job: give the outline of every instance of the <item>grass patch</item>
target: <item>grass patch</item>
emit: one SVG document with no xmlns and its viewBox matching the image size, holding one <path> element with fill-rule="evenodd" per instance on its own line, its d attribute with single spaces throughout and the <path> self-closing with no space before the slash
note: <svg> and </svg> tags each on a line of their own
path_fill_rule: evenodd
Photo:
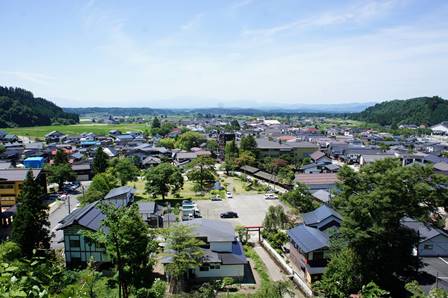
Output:
<svg viewBox="0 0 448 298">
<path fill-rule="evenodd" d="M 207 191 L 202 195 L 201 195 L 194 191 L 194 183 L 190 181 L 185 181 L 184 186 L 177 196 L 175 196 L 170 193 L 167 195 L 165 199 L 169 200 L 178 199 L 205 200 L 212 199 L 210 198 L 215 195 L 211 191 L 207 192 Z M 162 199 L 160 195 L 154 198 L 146 193 L 145 188 L 145 181 L 142 179 L 138 179 L 140 180 L 134 182 L 130 182 L 129 185 L 136 188 L 136 196 L 137 196 L 143 199 L 149 200 L 153 200 Z M 220 194 L 222 198 L 224 194 Z"/>
<path fill-rule="evenodd" d="M 244 244 L 244 252 L 246 256 L 254 261 L 255 265 L 254 269 L 255 269 L 260 277 L 261 281 L 261 286 L 265 285 L 270 283 L 270 279 L 268 273 L 267 274 L 267 269 L 264 263 L 259 256 L 250 245 L 246 244 L 245 246 Z"/>
<path fill-rule="evenodd" d="M 1 129 L 13 134 L 20 136 L 25 136 L 33 138 L 42 138 L 48 133 L 54 130 L 56 130 L 69 135 L 76 135 L 87 132 L 91 132 L 100 135 L 107 135 L 110 130 L 119 130 L 122 132 L 130 131 L 143 130 L 150 127 L 145 124 L 134 123 L 114 124 L 88 123 L 80 123 L 82 124 L 68 125 L 63 125 L 41 126 L 29 127 L 9 128 Z"/>
</svg>

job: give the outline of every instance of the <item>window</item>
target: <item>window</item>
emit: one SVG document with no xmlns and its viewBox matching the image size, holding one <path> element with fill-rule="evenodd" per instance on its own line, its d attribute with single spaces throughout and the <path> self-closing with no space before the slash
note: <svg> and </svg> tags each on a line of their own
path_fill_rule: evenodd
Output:
<svg viewBox="0 0 448 298">
<path fill-rule="evenodd" d="M 316 251 L 314 252 L 313 253 L 313 260 L 322 260 L 324 258 L 324 254 L 323 251 Z"/>
<path fill-rule="evenodd" d="M 425 244 L 424 247 L 424 249 L 431 250 L 433 249 L 433 245 L 431 244 Z"/>
<path fill-rule="evenodd" d="M 200 266 L 199 269 L 201 271 L 209 271 L 210 267 L 208 266 Z"/>
<path fill-rule="evenodd" d="M 80 246 L 80 241 L 79 239 L 75 240 L 72 239 L 69 241 L 70 247 L 74 248 L 77 247 L 79 248 Z"/>
<path fill-rule="evenodd" d="M 5 184 L 0 184 L 0 189 L 13 189 L 14 187 L 14 183 L 3 183 Z"/>
<path fill-rule="evenodd" d="M 216 265 L 210 265 L 210 269 L 212 269 L 216 270 L 220 269 L 220 265 L 218 264 L 214 264 Z"/>
</svg>

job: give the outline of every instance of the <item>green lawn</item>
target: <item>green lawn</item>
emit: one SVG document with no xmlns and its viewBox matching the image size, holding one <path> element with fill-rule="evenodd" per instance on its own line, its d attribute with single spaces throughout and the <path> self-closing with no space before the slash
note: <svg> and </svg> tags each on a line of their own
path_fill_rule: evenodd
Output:
<svg viewBox="0 0 448 298">
<path fill-rule="evenodd" d="M 13 134 L 20 136 L 27 136 L 33 138 L 42 138 L 48 133 L 55 130 L 59 131 L 65 134 L 73 135 L 82 133 L 87 132 L 91 132 L 100 135 L 107 135 L 110 130 L 119 130 L 123 132 L 130 131 L 142 130 L 149 127 L 145 124 L 130 123 L 120 124 L 111 124 L 89 123 L 82 123 L 84 124 L 66 125 L 43 126 L 29 127 L 11 128 L 7 128 L 1 129 Z"/>
<path fill-rule="evenodd" d="M 209 192 L 206 191 L 202 196 L 197 194 L 193 189 L 193 182 L 189 181 L 185 181 L 183 189 L 179 193 L 178 197 L 173 196 L 170 192 L 165 199 L 186 199 L 199 200 L 210 199 L 213 195 Z M 129 183 L 130 186 L 136 187 L 136 195 L 144 199 L 154 199 L 145 192 L 145 184 L 143 180 L 139 179 L 138 181 Z M 163 199 L 159 195 L 156 199 Z"/>
</svg>

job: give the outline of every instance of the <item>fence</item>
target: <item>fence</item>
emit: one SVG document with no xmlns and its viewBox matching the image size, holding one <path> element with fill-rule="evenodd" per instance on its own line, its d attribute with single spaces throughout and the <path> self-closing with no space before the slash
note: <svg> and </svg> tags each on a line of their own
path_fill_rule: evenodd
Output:
<svg viewBox="0 0 448 298">
<path fill-rule="evenodd" d="M 263 239 L 261 239 L 260 243 L 262 247 L 266 250 L 276 263 L 280 265 L 283 270 L 289 275 L 293 277 L 292 278 L 293 282 L 297 285 L 306 297 L 314 297 L 312 289 L 308 286 L 308 285 L 297 272 L 295 272 L 293 268 L 289 265 L 287 263 L 283 257 L 274 249 L 271 246 L 268 242 Z"/>
</svg>

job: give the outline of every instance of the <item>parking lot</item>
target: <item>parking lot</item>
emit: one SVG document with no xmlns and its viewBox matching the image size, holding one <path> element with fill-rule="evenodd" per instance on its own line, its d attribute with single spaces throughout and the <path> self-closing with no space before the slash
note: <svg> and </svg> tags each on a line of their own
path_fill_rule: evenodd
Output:
<svg viewBox="0 0 448 298">
<path fill-rule="evenodd" d="M 228 211 L 233 211 L 238 213 L 239 218 L 223 219 L 230 222 L 235 226 L 240 224 L 243 225 L 261 225 L 269 206 L 282 204 L 277 200 L 265 200 L 263 194 L 251 194 L 249 195 L 235 195 L 235 197 L 231 199 L 227 199 L 220 201 L 201 200 L 196 202 L 203 218 L 212 219 L 220 219 L 220 213 Z"/>
</svg>

